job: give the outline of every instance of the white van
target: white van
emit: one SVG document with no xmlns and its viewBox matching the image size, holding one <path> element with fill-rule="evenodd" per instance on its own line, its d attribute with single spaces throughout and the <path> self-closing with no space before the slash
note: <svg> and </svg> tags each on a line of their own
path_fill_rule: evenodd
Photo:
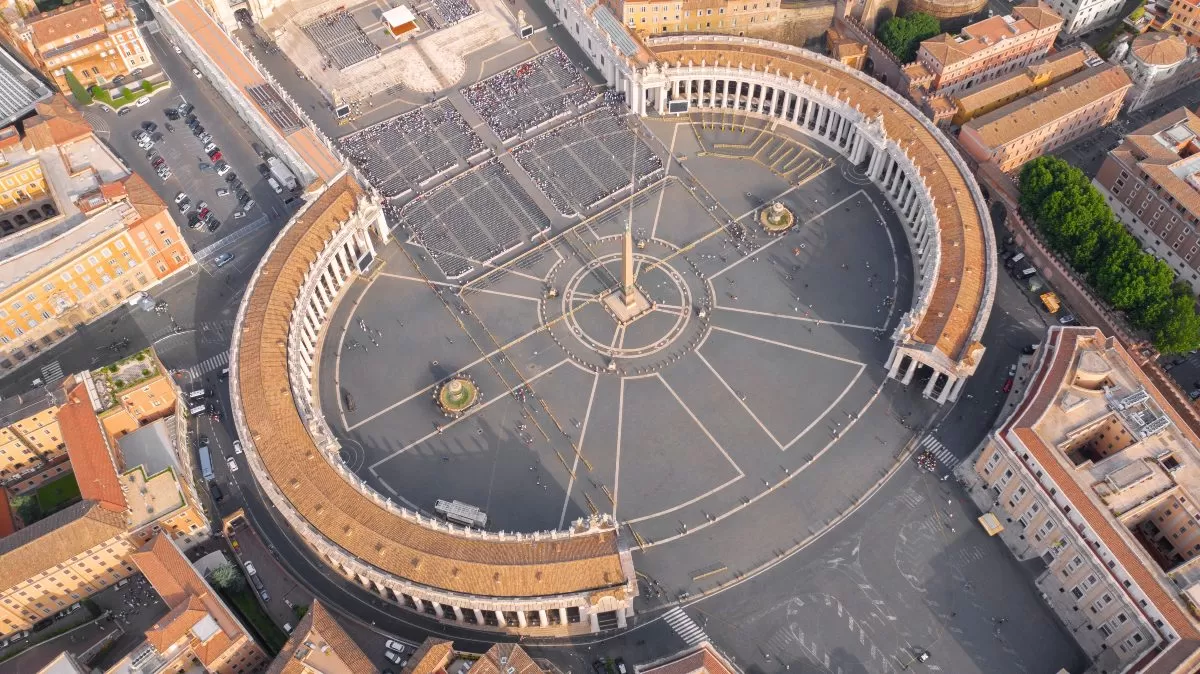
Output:
<svg viewBox="0 0 1200 674">
<path fill-rule="evenodd" d="M 282 192 L 282 188 L 280 184 L 276 181 L 274 177 L 268 177 L 268 183 L 277 195 Z"/>
<path fill-rule="evenodd" d="M 204 413 L 207 408 L 203 403 L 198 405 L 194 405 L 189 409 L 189 413 L 193 416 L 196 416 Z"/>
<path fill-rule="evenodd" d="M 188 393 L 188 397 L 194 400 L 204 398 L 207 392 L 203 389 L 197 389 L 199 390 L 192 391 Z"/>
</svg>

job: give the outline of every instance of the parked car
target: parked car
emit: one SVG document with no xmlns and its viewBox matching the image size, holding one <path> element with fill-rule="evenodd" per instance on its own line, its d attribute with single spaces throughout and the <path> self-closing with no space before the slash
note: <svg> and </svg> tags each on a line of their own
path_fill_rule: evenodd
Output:
<svg viewBox="0 0 1200 674">
<path fill-rule="evenodd" d="M 164 111 L 164 113 L 168 120 L 175 121 L 180 119 L 180 113 L 175 109 L 169 108 Z"/>
<path fill-rule="evenodd" d="M 202 78 L 203 77 L 202 73 L 196 68 L 194 66 L 191 70 L 194 76 L 198 78 Z"/>
<path fill-rule="evenodd" d="M 176 196 L 174 200 L 176 204 L 180 203 L 188 199 L 188 197 L 185 192 L 180 191 Z"/>
<path fill-rule="evenodd" d="M 1062 325 L 1072 325 L 1076 323 L 1075 317 L 1071 314 L 1066 314 L 1059 317 L 1058 322 Z"/>
<path fill-rule="evenodd" d="M 214 258 L 214 264 L 219 268 L 223 267 L 234 259 L 234 254 L 230 252 L 226 252 L 219 255 Z"/>
<path fill-rule="evenodd" d="M 157 124 L 152 121 L 146 121 L 142 123 L 142 128 L 146 130 L 147 132 L 152 133 L 158 129 Z"/>
<path fill-rule="evenodd" d="M 185 201 L 178 203 L 179 212 L 182 214 L 187 214 L 191 207 L 190 201 Z"/>
<path fill-rule="evenodd" d="M 228 173 L 232 169 L 226 162 L 221 161 L 217 163 L 216 171 L 217 175 L 224 175 Z"/>
<path fill-rule="evenodd" d="M 242 454 L 243 452 L 242 446 L 240 440 L 233 440 L 233 447 L 235 454 Z"/>
<path fill-rule="evenodd" d="M 252 576 L 257 573 L 252 561 L 247 561 L 243 563 L 248 575 Z"/>
<path fill-rule="evenodd" d="M 224 197 L 229 195 L 230 191 L 225 188 L 218 188 L 216 191 L 216 195 L 219 197 Z"/>
<path fill-rule="evenodd" d="M 397 641 L 390 639 L 388 639 L 385 644 L 385 648 L 391 651 L 401 654 L 405 653 L 405 645 Z"/>
<path fill-rule="evenodd" d="M 194 105 L 189 102 L 184 101 L 176 108 L 180 113 L 186 115 L 190 115 L 194 109 Z"/>
<path fill-rule="evenodd" d="M 221 221 L 214 217 L 208 217 L 207 232 L 214 233 L 222 225 Z M 214 414 L 214 418 L 219 421 L 220 417 L 219 409 L 218 412 Z"/>
<path fill-rule="evenodd" d="M 118 75 L 113 78 L 112 82 L 116 85 L 120 85 L 124 83 L 126 79 L 124 75 Z"/>
<path fill-rule="evenodd" d="M 237 472 L 238 468 L 236 461 L 232 456 L 227 459 L 227 464 L 231 473 Z"/>
<path fill-rule="evenodd" d="M 223 156 L 219 150 L 215 150 L 209 154 L 210 158 L 215 162 L 222 160 Z"/>
<path fill-rule="evenodd" d="M 117 112 L 117 116 L 124 116 L 132 112 L 132 108 L 127 106 L 120 108 Z"/>
<path fill-rule="evenodd" d="M 136 68 L 129 74 L 132 78 L 136 79 L 140 78 L 143 72 L 143 68 Z"/>
<path fill-rule="evenodd" d="M 135 106 L 142 107 L 150 103 L 150 96 L 144 96 L 135 101 Z"/>
<path fill-rule="evenodd" d="M 210 493 L 212 497 L 215 502 L 220 502 L 223 498 L 223 494 L 219 487 L 216 483 L 210 483 Z"/>
</svg>

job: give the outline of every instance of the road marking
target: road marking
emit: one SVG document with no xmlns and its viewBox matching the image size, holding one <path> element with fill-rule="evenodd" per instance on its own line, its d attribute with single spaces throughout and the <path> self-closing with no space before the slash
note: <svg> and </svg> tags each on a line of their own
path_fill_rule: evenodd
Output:
<svg viewBox="0 0 1200 674">
<path fill-rule="evenodd" d="M 682 608 L 676 607 L 664 614 L 663 619 L 689 647 L 710 640 L 704 631 Z"/>
<path fill-rule="evenodd" d="M 187 369 L 187 371 L 192 379 L 197 379 L 218 368 L 228 364 L 228 352 L 224 351 L 201 362 Z"/>
<path fill-rule="evenodd" d="M 56 360 L 46 365 L 41 368 L 43 383 L 47 387 L 63 379 L 64 375 L 60 362 Z"/>
<path fill-rule="evenodd" d="M 920 448 L 929 450 L 937 459 L 949 469 L 953 469 L 960 463 L 960 459 L 953 455 L 937 438 L 932 435 L 927 435 L 920 444 Z"/>
</svg>

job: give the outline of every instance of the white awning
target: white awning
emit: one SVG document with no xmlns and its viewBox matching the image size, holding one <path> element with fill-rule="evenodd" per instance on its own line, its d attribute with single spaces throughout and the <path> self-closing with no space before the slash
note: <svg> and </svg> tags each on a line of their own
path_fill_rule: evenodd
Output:
<svg viewBox="0 0 1200 674">
<path fill-rule="evenodd" d="M 382 20 L 392 29 L 411 23 L 415 22 L 416 18 L 412 11 L 405 5 L 401 5 L 382 13 Z"/>
</svg>

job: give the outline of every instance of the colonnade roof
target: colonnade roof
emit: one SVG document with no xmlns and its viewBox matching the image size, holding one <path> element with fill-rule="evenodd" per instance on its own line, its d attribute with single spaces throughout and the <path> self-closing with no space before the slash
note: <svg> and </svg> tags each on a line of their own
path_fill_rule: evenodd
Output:
<svg viewBox="0 0 1200 674">
<path fill-rule="evenodd" d="M 800 94 L 808 87 L 845 101 L 869 118 L 879 118 L 885 134 L 914 162 L 934 201 L 934 216 L 940 242 L 940 263 L 927 308 L 912 331 L 911 339 L 937 349 L 954 361 L 971 361 L 973 352 L 972 333 L 979 313 L 989 307 L 987 280 L 988 244 L 983 221 L 966 177 L 931 129 L 882 90 L 882 86 L 864 75 L 847 72 L 804 50 L 762 40 L 719 38 L 706 41 L 704 35 L 684 38 L 654 38 L 648 43 L 658 61 L 673 66 L 700 66 L 754 69 L 797 81 L 793 91 Z"/>
<path fill-rule="evenodd" d="M 260 265 L 260 269 L 243 302 L 236 360 L 236 385 L 247 432 L 271 479 L 299 514 L 330 541 L 368 565 L 416 583 L 454 593 L 495 597 L 525 597 L 587 592 L 622 586 L 626 582 L 620 561 L 616 531 L 610 528 L 568 536 L 515 539 L 491 534 L 467 535 L 420 524 L 386 509 L 348 483 L 324 458 L 299 414 L 289 381 L 287 342 L 291 318 L 307 274 L 330 239 L 351 218 L 363 191 L 348 175 L 343 175 L 301 213 L 293 224 L 284 230 Z"/>
</svg>

